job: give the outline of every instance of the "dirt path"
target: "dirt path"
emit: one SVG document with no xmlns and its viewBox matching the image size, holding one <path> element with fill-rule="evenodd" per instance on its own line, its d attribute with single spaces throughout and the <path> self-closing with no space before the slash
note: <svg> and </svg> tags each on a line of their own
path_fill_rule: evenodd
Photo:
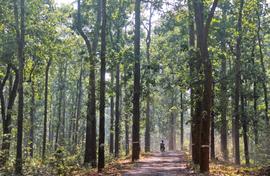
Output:
<svg viewBox="0 0 270 176">
<path fill-rule="evenodd" d="M 152 154 L 148 157 L 138 161 L 134 166 L 134 168 L 132 169 L 123 170 L 122 175 L 125 176 L 176 176 L 195 175 L 191 170 L 187 169 L 187 163 L 184 158 L 183 153 L 179 152 L 165 152 L 163 153 L 154 153 Z"/>
</svg>

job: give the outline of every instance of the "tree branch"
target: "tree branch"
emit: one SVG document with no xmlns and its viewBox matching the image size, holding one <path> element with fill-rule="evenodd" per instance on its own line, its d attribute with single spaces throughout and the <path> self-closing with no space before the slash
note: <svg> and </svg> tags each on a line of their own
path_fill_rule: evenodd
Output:
<svg viewBox="0 0 270 176">
<path fill-rule="evenodd" d="M 207 37 L 209 29 L 209 28 L 215 12 L 216 8 L 218 4 L 218 0 L 214 0 L 214 1 L 211 8 L 210 12 L 209 12 L 207 20 L 205 26 L 205 33 Z"/>
</svg>

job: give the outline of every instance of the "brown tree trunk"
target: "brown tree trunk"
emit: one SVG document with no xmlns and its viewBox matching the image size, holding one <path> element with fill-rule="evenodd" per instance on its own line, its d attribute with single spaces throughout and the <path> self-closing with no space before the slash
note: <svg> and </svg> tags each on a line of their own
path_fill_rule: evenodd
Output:
<svg viewBox="0 0 270 176">
<path fill-rule="evenodd" d="M 221 56 L 221 68 L 220 75 L 221 79 L 220 84 L 220 89 L 221 94 L 220 101 L 221 125 L 221 150 L 223 158 L 226 162 L 228 160 L 227 135 L 227 111 L 228 107 L 227 88 L 227 66 L 226 57 L 223 53 Z M 227 14 L 227 10 L 225 6 L 223 9 L 222 7 L 222 26 L 221 35 L 223 36 L 221 42 L 221 46 L 222 52 L 225 52 L 226 48 L 225 42 L 226 32 L 226 23 L 227 19 L 226 18 Z"/>
<path fill-rule="evenodd" d="M 102 10 L 102 18 L 101 37 L 101 48 L 100 57 L 101 61 L 100 76 L 100 98 L 99 113 L 100 117 L 99 126 L 99 133 L 98 162 L 98 171 L 101 172 L 105 165 L 105 140 L 105 93 L 105 83 L 106 63 L 106 0 L 102 0 L 102 6 L 101 4 Z"/>
<path fill-rule="evenodd" d="M 78 140 L 79 126 L 79 121 L 81 117 L 81 107 L 82 101 L 83 89 L 82 85 L 83 69 L 83 65 L 84 63 L 82 58 L 81 60 L 81 65 L 80 74 L 78 82 L 78 93 L 76 113 L 75 126 L 75 134 L 74 138 L 75 146 L 77 146 L 79 142 Z"/>
<path fill-rule="evenodd" d="M 240 155 L 239 136 L 239 127 L 240 129 L 239 122 L 239 115 L 240 117 L 239 108 L 240 91 L 241 81 L 241 70 L 240 66 L 241 54 L 241 49 L 242 31 L 242 14 L 244 2 L 244 0 L 241 0 L 240 3 L 239 13 L 238 20 L 237 28 L 238 34 L 236 46 L 236 51 L 235 70 L 235 86 L 234 109 L 234 113 L 235 119 L 234 117 L 235 129 L 235 134 L 234 138 L 235 146 L 235 162 L 236 164 L 240 164 Z"/>
<path fill-rule="evenodd" d="M 150 117 L 150 87 L 149 80 L 147 80 L 146 85 L 147 89 L 146 102 L 146 113 L 145 130 L 145 152 L 150 152 L 150 147 L 151 142 L 150 133 L 151 124 Z M 146 55 L 148 68 L 147 69 L 147 74 L 150 74 L 150 53 L 151 41 L 152 25 L 152 21 L 153 11 L 152 4 L 150 4 L 148 24 L 147 32 L 146 45 Z"/>
<path fill-rule="evenodd" d="M 182 152 L 184 149 L 184 105 L 183 94 L 181 91 L 180 103 L 181 103 L 180 107 L 181 105 L 181 110 L 180 125 L 180 129 L 181 133 L 180 136 L 181 134 L 180 139 L 180 143 L 182 144 L 180 144 Z"/>
<path fill-rule="evenodd" d="M 124 109 L 125 107 L 125 112 L 124 117 L 125 115 L 125 152 L 126 156 L 129 155 L 129 106 L 130 108 L 129 103 L 130 103 L 129 98 L 130 97 L 128 93 L 127 80 L 126 71 L 127 73 L 127 65 L 125 65 L 124 68 L 124 86 L 125 94 L 124 101 L 125 105 Z"/>
<path fill-rule="evenodd" d="M 249 154 L 248 137 L 248 119 L 247 115 L 245 111 L 245 97 L 243 88 L 242 86 L 241 93 L 241 119 L 243 131 L 244 150 L 246 165 L 249 166 L 250 164 L 249 158 Z"/>
<path fill-rule="evenodd" d="M 111 95 L 110 100 L 110 110 L 111 112 L 110 117 L 111 115 L 110 122 L 110 143 L 109 141 L 110 145 L 109 150 L 112 155 L 114 152 L 114 113 L 115 115 L 114 108 L 114 97 L 115 96 Z M 114 84 L 114 78 L 113 69 L 112 67 L 111 76 L 111 86 L 113 90 Z"/>
<path fill-rule="evenodd" d="M 141 0 L 136 0 L 135 3 L 135 27 L 134 48 L 134 56 L 135 60 L 134 71 L 134 78 L 133 107 L 133 117 L 132 138 L 132 161 L 138 160 L 140 156 L 140 76 L 141 78 L 140 71 L 140 26 L 141 22 L 140 17 L 140 12 Z"/>
<path fill-rule="evenodd" d="M 23 132 L 23 128 L 24 98 L 23 80 L 24 78 L 24 60 L 25 60 L 24 56 L 25 36 L 25 2 L 24 0 L 20 0 L 20 15 L 18 13 L 18 9 L 17 0 L 14 0 L 14 14 L 16 22 L 15 21 L 16 34 L 18 49 L 18 60 L 19 64 L 18 75 L 19 75 L 18 82 L 18 106 L 17 127 L 17 141 L 16 154 L 15 173 L 18 174 L 22 174 L 22 150 Z M 19 15 L 20 17 L 20 21 L 19 19 Z"/>
<path fill-rule="evenodd" d="M 119 157 L 120 140 L 120 63 L 117 63 L 116 68 L 116 91 L 115 89 L 116 94 L 116 98 L 115 113 L 115 156 L 116 158 Z M 118 35 L 120 35 L 119 33 Z"/>
<path fill-rule="evenodd" d="M 207 41 L 209 28 L 217 6 L 218 0 L 214 0 L 211 9 L 209 13 L 205 25 L 204 22 L 204 8 L 203 1 L 199 0 L 194 0 L 193 2 L 195 15 L 195 19 L 197 30 L 197 43 L 200 50 L 200 58 L 203 64 L 204 69 L 203 70 L 204 74 L 203 89 L 202 112 L 201 111 L 202 118 L 201 122 L 200 147 L 200 172 L 204 173 L 209 171 L 209 141 L 210 125 L 210 121 L 212 109 L 212 96 L 213 92 L 212 87 L 213 80 L 212 73 L 212 65 L 210 59 L 209 61 L 208 45 Z"/>
<path fill-rule="evenodd" d="M 96 77 L 96 72 L 95 74 L 96 68 L 95 58 L 96 56 L 96 51 L 98 43 L 100 27 L 101 15 L 101 0 L 97 0 L 97 14 L 95 28 L 94 33 L 94 37 L 93 41 L 92 46 L 90 41 L 87 36 L 82 29 L 81 18 L 81 7 L 80 0 L 78 0 L 78 12 L 77 16 L 78 20 L 77 29 L 80 34 L 84 40 L 87 47 L 88 52 L 90 60 L 90 66 L 89 83 L 89 87 L 87 113 L 86 135 L 85 150 L 84 160 L 84 164 L 86 164 L 90 163 L 92 167 L 96 167 L 96 97 L 95 93 L 96 87 L 96 81 L 95 83 Z"/>
<path fill-rule="evenodd" d="M 42 152 L 42 157 L 43 161 L 45 159 L 46 149 L 47 130 L 47 117 L 48 101 L 48 87 L 49 71 L 51 63 L 51 59 L 49 59 L 49 61 L 47 63 L 45 73 L 45 89 L 44 102 L 45 100 L 44 105 L 44 120 L 43 131 L 43 135 Z"/>
</svg>

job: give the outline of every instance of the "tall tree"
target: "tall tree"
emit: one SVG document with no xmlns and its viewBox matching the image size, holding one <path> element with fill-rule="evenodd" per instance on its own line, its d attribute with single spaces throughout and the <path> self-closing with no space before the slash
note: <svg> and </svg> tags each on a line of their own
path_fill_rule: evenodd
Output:
<svg viewBox="0 0 270 176">
<path fill-rule="evenodd" d="M 197 43 L 200 53 L 200 58 L 203 65 L 204 78 L 203 87 L 202 107 L 201 116 L 202 114 L 201 121 L 201 128 L 200 155 L 200 171 L 204 173 L 209 171 L 209 139 L 210 123 L 212 108 L 212 92 L 213 94 L 212 85 L 213 81 L 212 74 L 212 66 L 211 62 L 209 58 L 208 47 L 208 37 L 209 29 L 215 10 L 217 6 L 218 0 L 214 0 L 212 6 L 205 22 L 204 19 L 204 5 L 202 0 L 193 0 L 195 19 L 197 31 Z"/>
<path fill-rule="evenodd" d="M 145 137 L 145 152 L 150 152 L 150 147 L 151 149 L 150 143 L 151 145 L 150 130 L 151 126 L 150 113 L 150 103 L 151 99 L 150 94 L 150 87 L 149 80 L 147 80 L 146 85 L 147 88 L 146 93 L 146 112 Z M 147 32 L 146 43 L 146 55 L 148 68 L 147 69 L 147 74 L 150 74 L 150 56 L 151 58 L 150 51 L 151 44 L 152 26 L 153 6 L 150 2 L 149 5 L 149 12 L 148 27 L 146 27 Z"/>
<path fill-rule="evenodd" d="M 25 40 L 25 2 L 24 0 L 20 0 L 20 6 L 19 4 L 20 10 L 20 15 L 19 13 L 17 0 L 14 0 L 14 9 L 15 23 L 16 35 L 18 50 L 18 57 L 19 67 L 18 72 L 19 76 L 18 81 L 18 106 L 17 127 L 17 140 L 16 155 L 15 172 L 18 174 L 22 174 L 22 151 L 23 131 L 23 126 L 24 106 L 24 89 L 23 85 L 24 73 L 24 66 L 25 58 L 24 54 Z"/>
<path fill-rule="evenodd" d="M 141 0 L 136 0 L 135 3 L 135 27 L 134 48 L 134 58 L 135 62 L 134 67 L 134 82 L 133 103 L 133 116 L 132 137 L 132 161 L 138 160 L 140 156 L 140 77 L 141 79 L 140 72 L 140 22 L 141 24 L 140 16 L 141 12 L 140 8 L 141 4 Z"/>
<path fill-rule="evenodd" d="M 101 4 L 102 10 L 102 17 L 101 36 L 101 51 L 100 56 L 101 60 L 100 77 L 100 102 L 99 113 L 100 117 L 99 126 L 99 147 L 98 154 L 98 171 L 101 172 L 105 165 L 105 142 L 105 115 L 105 83 L 106 63 L 106 17 L 106 0 L 102 0 L 102 6 Z"/>
<path fill-rule="evenodd" d="M 241 58 L 241 51 L 242 31 L 242 21 L 244 0 L 240 0 L 239 10 L 238 14 L 237 31 L 238 37 L 237 35 L 236 45 L 235 50 L 236 48 L 235 71 L 235 86 L 234 105 L 234 113 L 235 133 L 234 139 L 235 147 L 235 162 L 236 164 L 240 164 L 240 155 L 239 136 L 239 121 L 240 117 L 239 106 L 240 94 L 241 74 L 240 62 Z"/>
<path fill-rule="evenodd" d="M 114 152 L 114 113 L 115 115 L 114 108 L 114 95 L 112 94 L 110 98 L 110 124 L 110 143 L 109 141 L 110 145 L 109 150 L 112 155 Z M 113 88 L 114 84 L 114 70 L 112 67 L 111 74 L 111 85 Z"/>
<path fill-rule="evenodd" d="M 84 163 L 86 164 L 90 163 L 92 167 L 96 167 L 96 92 L 96 83 L 95 85 L 96 79 L 96 60 L 95 62 L 96 55 L 96 51 L 98 44 L 99 33 L 100 29 L 101 13 L 101 0 L 97 0 L 97 10 L 96 15 L 97 13 L 94 33 L 93 42 L 91 43 L 88 37 L 85 33 L 82 28 L 81 11 L 81 0 L 78 0 L 77 26 L 76 27 L 80 35 L 81 35 L 85 42 L 89 56 L 90 60 L 90 64 L 89 85 L 88 101 L 87 112 L 87 120 L 85 150 Z"/>
<path fill-rule="evenodd" d="M 227 139 L 227 111 L 228 107 L 227 88 L 227 82 L 228 84 L 227 77 L 227 63 L 225 54 L 221 54 L 220 56 L 221 60 L 221 64 L 220 79 L 221 77 L 220 86 L 221 90 L 220 105 L 221 121 L 222 125 L 221 132 L 221 150 L 223 157 L 224 160 L 228 160 L 228 156 Z M 221 43 L 221 48 L 222 52 L 225 52 L 226 50 L 226 26 L 227 12 L 227 8 L 225 4 L 226 3 L 223 3 L 221 9 L 222 7 L 222 15 L 221 28 L 222 26 L 221 33 L 221 38 L 222 36 Z"/>
<path fill-rule="evenodd" d="M 48 101 L 48 87 L 49 71 L 51 63 L 51 59 L 50 58 L 46 65 L 45 72 L 45 91 L 44 100 L 45 98 L 44 107 L 44 120 L 43 131 L 43 135 L 42 152 L 42 157 L 43 161 L 45 159 L 46 147 L 47 130 L 47 117 Z"/>
</svg>

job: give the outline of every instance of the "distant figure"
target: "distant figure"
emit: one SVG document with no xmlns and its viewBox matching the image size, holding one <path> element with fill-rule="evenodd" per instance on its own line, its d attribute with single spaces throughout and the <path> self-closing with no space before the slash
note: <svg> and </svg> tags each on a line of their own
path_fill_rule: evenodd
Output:
<svg viewBox="0 0 270 176">
<path fill-rule="evenodd" d="M 163 152 L 165 151 L 165 145 L 163 139 L 160 144 L 160 151 Z"/>
</svg>

